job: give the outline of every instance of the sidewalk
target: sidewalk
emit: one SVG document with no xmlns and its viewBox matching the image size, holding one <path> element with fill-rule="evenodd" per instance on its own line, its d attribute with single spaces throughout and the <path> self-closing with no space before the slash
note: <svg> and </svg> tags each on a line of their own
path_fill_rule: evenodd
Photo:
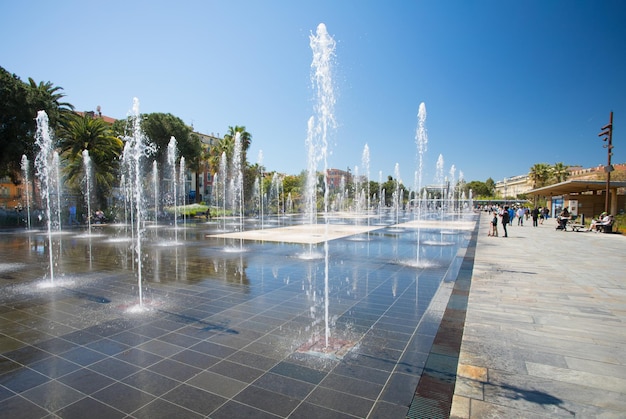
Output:
<svg viewBox="0 0 626 419">
<path fill-rule="evenodd" d="M 626 236 L 588 232 L 555 231 L 556 222 L 552 218 L 537 227 L 532 227 L 532 219 L 519 228 L 516 218 L 508 229 L 508 238 L 487 236 L 490 217 L 484 212 L 480 219 L 480 226 L 451 414 L 452 418 L 524 418 L 583 417 L 626 418 Z"/>
</svg>

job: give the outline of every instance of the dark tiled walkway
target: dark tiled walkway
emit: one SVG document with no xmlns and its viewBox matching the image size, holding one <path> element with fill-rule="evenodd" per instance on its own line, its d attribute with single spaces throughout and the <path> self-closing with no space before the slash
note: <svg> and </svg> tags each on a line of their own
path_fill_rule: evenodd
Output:
<svg viewBox="0 0 626 419">
<path fill-rule="evenodd" d="M 53 237 L 54 288 L 41 287 L 50 283 L 47 237 L 39 233 L 0 233 L 0 380 L 0 417 L 14 418 L 60 417 L 67 418 L 143 418 L 324 417 L 328 418 L 373 417 L 405 417 L 435 337 L 471 232 L 459 229 L 444 235 L 439 230 L 421 231 L 420 260 L 430 262 L 426 269 L 410 266 L 416 254 L 416 231 L 381 229 L 367 235 L 328 242 L 328 278 L 324 247 L 220 240 L 206 236 L 216 227 L 203 223 L 188 228 L 175 244 L 171 231 L 156 228 L 146 233 L 142 258 L 143 310 L 134 313 L 140 298 L 137 283 L 138 266 L 129 242 L 119 231 L 102 227 L 91 238 L 81 237 L 77 231 Z M 326 342 L 327 336 L 330 344 L 347 342 L 347 353 L 343 358 L 304 350 L 307 344 Z"/>
</svg>

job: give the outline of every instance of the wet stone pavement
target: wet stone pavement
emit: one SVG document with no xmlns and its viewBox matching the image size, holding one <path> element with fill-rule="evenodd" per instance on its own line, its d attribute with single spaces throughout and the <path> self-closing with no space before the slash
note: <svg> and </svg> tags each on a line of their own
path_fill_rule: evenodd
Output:
<svg viewBox="0 0 626 419">
<path fill-rule="evenodd" d="M 416 229 L 383 226 L 371 232 L 312 245 L 225 239 L 212 236 L 219 228 L 218 222 L 193 224 L 184 229 L 148 228 L 142 240 L 141 267 L 137 262 L 128 230 L 122 226 L 95 226 L 89 236 L 82 230 L 72 230 L 48 237 L 40 231 L 0 231 L 0 417 L 13 418 L 231 418 L 235 417 L 406 418 L 433 346 L 467 249 L 474 229 L 455 229 L 453 221 L 444 229 L 419 229 L 419 264 Z M 141 296 L 138 287 L 139 271 L 142 279 Z M 49 262 L 50 250 L 54 261 L 52 271 Z"/>
</svg>

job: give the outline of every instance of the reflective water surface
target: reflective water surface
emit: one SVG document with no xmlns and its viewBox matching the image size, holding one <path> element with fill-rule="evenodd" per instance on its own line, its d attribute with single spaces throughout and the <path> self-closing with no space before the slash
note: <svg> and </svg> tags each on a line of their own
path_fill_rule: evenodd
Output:
<svg viewBox="0 0 626 419">
<path fill-rule="evenodd" d="M 227 225 L 222 220 L 188 223 L 175 230 L 169 225 L 147 226 L 142 241 L 143 304 L 138 309 L 137 266 L 132 227 L 121 225 L 92 225 L 91 234 L 82 229 L 71 229 L 48 237 L 43 231 L 0 232 L 0 408 L 30 409 L 35 417 L 53 413 L 67 418 L 89 406 L 97 405 L 111 416 L 154 417 L 165 412 L 183 417 L 232 417 L 233 412 L 249 412 L 257 417 L 373 417 L 387 415 L 405 417 L 475 224 L 472 217 L 421 227 L 418 235 L 414 225 L 378 225 L 376 230 L 316 244 L 301 244 L 224 238 L 216 236 Z M 53 254 L 55 278 L 53 286 L 48 279 L 50 250 Z M 246 229 L 253 229 L 259 220 L 247 220 Z M 335 224 L 354 221 L 333 218 Z"/>
</svg>

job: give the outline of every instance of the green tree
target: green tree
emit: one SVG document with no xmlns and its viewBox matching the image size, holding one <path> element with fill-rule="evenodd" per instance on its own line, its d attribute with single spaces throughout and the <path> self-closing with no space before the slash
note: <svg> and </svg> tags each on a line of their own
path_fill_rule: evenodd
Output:
<svg viewBox="0 0 626 419">
<path fill-rule="evenodd" d="M 487 196 L 494 196 L 495 194 L 495 190 L 496 184 L 495 186 L 495 182 L 490 176 L 485 182 L 486 187 L 488 188 L 489 192 Z"/>
<path fill-rule="evenodd" d="M 153 113 L 142 115 L 141 126 L 144 133 L 156 147 L 156 153 L 155 158 L 159 164 L 165 164 L 167 160 L 167 151 L 170 140 L 172 136 L 176 139 L 178 151 L 178 157 L 185 157 L 186 166 L 192 170 L 196 170 L 201 159 L 202 155 L 202 149 L 199 138 L 180 118 L 168 113 Z"/>
<path fill-rule="evenodd" d="M 25 83 L 17 76 L 8 72 L 0 66 L 0 148 L 2 152 L 0 156 L 0 174 L 12 176 L 13 182 L 17 182 L 20 166 L 21 155 L 25 154 L 33 162 L 36 150 L 34 149 L 37 111 L 44 110 L 48 115 L 49 125 L 53 132 L 57 130 L 62 119 L 73 110 L 73 105 L 61 101 L 64 96 L 61 87 L 55 86 L 50 82 L 36 84 L 34 80 L 29 79 L 29 83 Z"/>
<path fill-rule="evenodd" d="M 247 166 L 247 152 L 251 144 L 251 140 L 252 138 L 251 134 L 246 131 L 245 126 L 234 126 L 236 127 L 228 126 L 228 133 L 224 135 L 224 140 L 228 141 L 229 144 L 232 143 L 231 153 L 234 149 L 235 139 L 238 132 L 239 134 L 242 148 L 241 163 L 241 167 Z M 232 153 L 229 157 L 229 162 L 232 155 Z"/>
<path fill-rule="evenodd" d="M 13 181 L 17 182 L 19 170 L 19 164 L 22 154 L 27 154 L 32 161 L 33 154 L 32 149 L 34 141 L 34 117 L 31 113 L 27 102 L 28 88 L 15 74 L 8 73 L 4 68 L 0 67 L 0 150 L 0 175 L 11 175 Z"/>
<path fill-rule="evenodd" d="M 232 160 L 232 158 L 234 151 L 234 139 L 231 137 L 224 137 L 217 142 L 210 150 L 210 158 L 209 162 L 210 166 L 213 170 L 213 173 L 217 173 L 219 170 L 222 158 L 222 155 L 225 155 L 227 167 Z"/>
<path fill-rule="evenodd" d="M 98 206 L 106 207 L 106 200 L 116 182 L 119 169 L 119 158 L 123 149 L 123 141 L 115 136 L 109 125 L 101 119 L 73 114 L 67 117 L 59 132 L 61 156 L 66 163 L 64 170 L 68 184 L 75 193 L 83 193 L 82 181 L 84 177 L 83 150 L 87 150 L 92 163 L 92 176 L 96 202 Z"/>
<path fill-rule="evenodd" d="M 59 129 L 65 118 L 74 113 L 74 106 L 67 102 L 60 102 L 66 95 L 62 93 L 63 87 L 55 86 L 49 81 L 44 83 L 43 81 L 38 84 L 31 78 L 29 78 L 29 104 L 35 116 L 39 110 L 45 110 L 48 116 L 50 127 L 55 130 Z"/>
<path fill-rule="evenodd" d="M 569 166 L 564 165 L 562 162 L 558 162 L 560 163 L 555 163 L 551 168 L 551 175 L 556 184 L 557 183 L 563 182 L 567 180 L 569 176 Z"/>
<path fill-rule="evenodd" d="M 530 169 L 528 176 L 531 181 L 534 188 L 538 188 L 546 186 L 551 176 L 551 172 L 550 165 L 545 163 L 538 163 L 533 165 Z"/>
<path fill-rule="evenodd" d="M 469 197 L 469 192 L 471 189 L 473 198 L 482 197 L 488 197 L 492 196 L 490 190 L 485 182 L 477 181 L 472 181 L 465 184 L 463 190 L 465 193 L 466 197 Z"/>
</svg>

